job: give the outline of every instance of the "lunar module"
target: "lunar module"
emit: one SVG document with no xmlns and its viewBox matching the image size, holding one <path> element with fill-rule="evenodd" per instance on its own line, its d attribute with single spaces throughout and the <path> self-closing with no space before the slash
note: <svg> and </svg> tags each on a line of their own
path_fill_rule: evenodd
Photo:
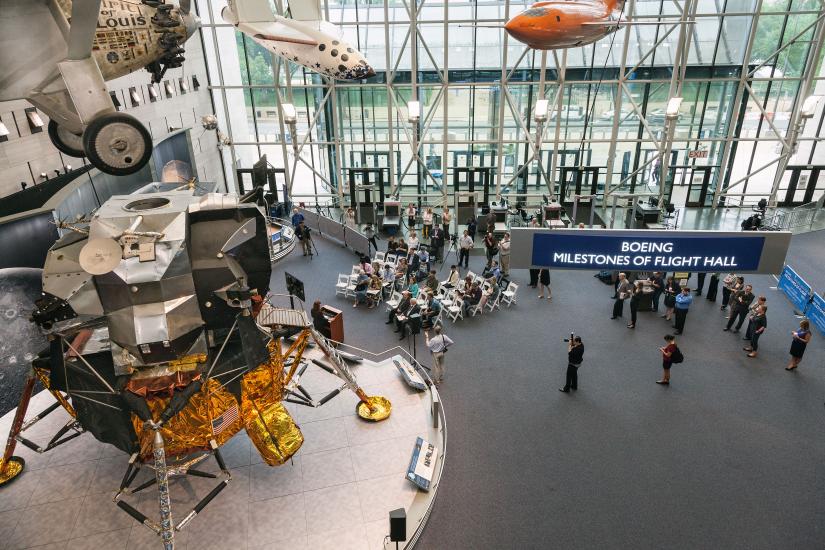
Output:
<svg viewBox="0 0 825 550">
<path fill-rule="evenodd" d="M 13 480 L 24 468 L 24 460 L 13 455 L 17 442 L 41 453 L 52 449 L 85 432 L 130 454 L 124 477 L 115 495 L 117 506 L 159 535 L 165 548 L 174 549 L 174 536 L 226 487 L 232 478 L 219 448 L 243 429 L 268 465 L 282 465 L 301 448 L 304 436 L 283 404 L 284 400 L 310 407 L 322 406 L 347 388 L 358 395 L 357 414 L 367 421 L 387 419 L 392 405 L 382 396 L 366 396 L 337 349 L 311 326 L 304 310 L 278 306 L 268 291 L 271 274 L 266 219 L 258 207 L 232 195 L 210 193 L 198 197 L 189 190 L 111 197 L 89 220 L 63 225 L 65 232 L 48 253 L 43 273 L 43 293 L 32 318 L 48 337 L 49 346 L 33 361 L 0 466 L 0 486 Z M 190 512 L 173 518 L 169 487 L 170 477 L 189 475 L 222 479 Z M 310 364 L 301 356 L 312 339 L 325 356 L 325 361 L 312 361 L 342 379 L 341 386 L 316 401 L 299 383 Z M 34 443 L 25 432 L 40 420 L 62 406 L 71 418 L 47 443 Z M 26 421 L 27 404 L 38 380 L 56 399 L 47 409 Z M 159 514 L 145 513 L 126 501 L 129 495 L 156 485 Z M 132 487 L 139 471 L 148 468 L 155 473 L 147 482 Z M 213 457 L 221 474 L 200 470 L 197 466 Z"/>
</svg>

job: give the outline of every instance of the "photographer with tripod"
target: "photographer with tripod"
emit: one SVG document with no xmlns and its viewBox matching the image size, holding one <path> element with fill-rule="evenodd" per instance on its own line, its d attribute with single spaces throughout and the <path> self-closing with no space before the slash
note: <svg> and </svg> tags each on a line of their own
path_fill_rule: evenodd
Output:
<svg viewBox="0 0 825 550">
<path fill-rule="evenodd" d="M 298 226 L 295 230 L 295 233 L 302 245 L 303 251 L 303 256 L 313 256 L 313 250 L 314 244 L 312 240 L 310 228 L 305 225 L 304 221 L 300 221 Z"/>
<path fill-rule="evenodd" d="M 569 339 L 564 339 L 568 344 L 568 365 L 566 373 L 566 381 L 564 387 L 559 389 L 560 392 L 569 393 L 571 389 L 577 390 L 578 377 L 577 372 L 582 363 L 583 359 L 584 348 L 581 337 L 571 332 Z"/>
</svg>

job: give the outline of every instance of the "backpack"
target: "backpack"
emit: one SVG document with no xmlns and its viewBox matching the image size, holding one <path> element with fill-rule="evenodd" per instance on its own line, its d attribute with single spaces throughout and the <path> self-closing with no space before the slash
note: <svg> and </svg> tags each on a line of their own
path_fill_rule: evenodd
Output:
<svg viewBox="0 0 825 550">
<path fill-rule="evenodd" d="M 672 353 L 671 358 L 671 362 L 675 364 L 681 363 L 684 361 L 684 357 L 681 351 L 677 346 Z"/>
</svg>

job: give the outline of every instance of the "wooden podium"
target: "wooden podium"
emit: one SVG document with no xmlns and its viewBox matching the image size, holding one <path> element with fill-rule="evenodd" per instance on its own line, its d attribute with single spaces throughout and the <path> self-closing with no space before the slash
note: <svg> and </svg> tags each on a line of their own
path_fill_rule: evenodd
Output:
<svg viewBox="0 0 825 550">
<path fill-rule="evenodd" d="M 329 332 L 326 336 L 335 341 L 340 342 L 344 342 L 344 333 L 343 316 L 342 311 L 327 305 L 322 305 L 321 308 L 322 312 L 328 321 L 329 325 Z"/>
</svg>

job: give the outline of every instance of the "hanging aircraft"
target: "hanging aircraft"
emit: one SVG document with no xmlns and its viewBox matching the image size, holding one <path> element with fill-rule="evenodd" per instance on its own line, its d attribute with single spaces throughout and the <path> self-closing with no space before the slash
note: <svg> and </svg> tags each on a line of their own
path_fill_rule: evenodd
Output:
<svg viewBox="0 0 825 550">
<path fill-rule="evenodd" d="M 293 0 L 289 2 L 290 18 L 279 16 L 272 11 L 268 0 L 230 0 L 222 12 L 223 19 L 276 55 L 291 62 L 299 64 L 314 72 L 341 80 L 360 80 L 374 76 L 375 72 L 361 52 L 341 39 L 341 32 L 338 27 L 322 19 L 320 0 Z"/>
<path fill-rule="evenodd" d="M 48 134 L 54 146 L 64 154 L 74 157 L 86 157 L 97 168 L 112 175 L 126 175 L 139 171 L 148 161 L 152 151 L 151 135 L 138 120 L 127 114 L 117 112 L 105 82 L 145 68 L 152 74 L 152 83 L 159 83 L 168 68 L 180 67 L 184 61 L 182 44 L 199 28 L 199 19 L 190 12 L 190 0 L 181 0 L 178 6 L 156 0 L 3 0 L 3 14 L 0 18 L 0 101 L 26 99 L 49 117 Z"/>
<path fill-rule="evenodd" d="M 504 28 L 510 36 L 534 49 L 548 50 L 578 47 L 595 42 L 615 31 L 619 28 L 621 15 L 624 7 L 624 0 L 594 0 L 588 1 L 556 0 L 535 3 L 525 10 L 513 17 L 505 24 Z"/>
</svg>

